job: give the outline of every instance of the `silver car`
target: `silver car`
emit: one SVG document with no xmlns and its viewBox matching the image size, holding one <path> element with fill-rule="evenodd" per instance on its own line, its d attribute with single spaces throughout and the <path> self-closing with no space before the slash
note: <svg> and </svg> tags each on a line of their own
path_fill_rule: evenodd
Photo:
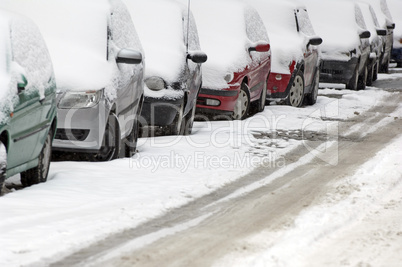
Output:
<svg viewBox="0 0 402 267">
<path fill-rule="evenodd" d="M 110 160 L 124 155 L 129 157 L 135 152 L 138 135 L 138 126 L 137 119 L 140 113 L 143 100 L 143 75 L 142 48 L 133 23 L 125 5 L 119 0 L 38 0 L 34 1 L 12 0 L 2 0 L 1 6 L 23 13 L 33 19 L 38 25 L 43 34 L 53 60 L 57 84 L 58 120 L 57 130 L 53 146 L 54 151 L 78 152 L 89 156 L 90 160 Z"/>
</svg>

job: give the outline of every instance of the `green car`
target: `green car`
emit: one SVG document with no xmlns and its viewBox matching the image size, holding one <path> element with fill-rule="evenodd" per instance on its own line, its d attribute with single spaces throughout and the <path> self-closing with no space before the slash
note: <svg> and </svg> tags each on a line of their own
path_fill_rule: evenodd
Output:
<svg viewBox="0 0 402 267">
<path fill-rule="evenodd" d="M 20 173 L 22 186 L 28 186 L 46 181 L 49 169 L 51 156 L 51 149 L 57 123 L 56 114 L 57 115 L 55 93 L 56 83 L 50 56 L 39 30 L 31 20 L 0 10 L 0 194 L 2 193 L 5 179 L 14 175 Z"/>
</svg>

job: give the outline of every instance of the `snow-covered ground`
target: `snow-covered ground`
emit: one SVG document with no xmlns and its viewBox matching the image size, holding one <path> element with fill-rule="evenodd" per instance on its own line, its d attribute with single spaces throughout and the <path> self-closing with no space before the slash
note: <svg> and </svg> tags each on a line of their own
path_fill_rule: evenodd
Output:
<svg viewBox="0 0 402 267">
<path fill-rule="evenodd" d="M 369 87 L 363 91 L 337 90 L 328 88 L 320 90 L 317 104 L 300 108 L 275 105 L 267 106 L 265 111 L 244 121 L 195 122 L 192 136 L 183 137 L 140 138 L 138 152 L 132 159 L 121 159 L 104 163 L 80 162 L 52 162 L 48 182 L 19 190 L 19 176 L 7 180 L 7 186 L 15 189 L 0 198 L 0 243 L 2 247 L 0 254 L 0 266 L 42 266 L 58 260 L 112 234 L 134 227 L 223 187 L 227 184 L 240 178 L 262 164 L 268 168 L 274 166 L 288 170 L 296 167 L 287 163 L 285 155 L 298 146 L 303 145 L 305 141 L 292 138 L 292 134 L 312 132 L 317 132 L 336 137 L 338 122 L 358 116 L 374 106 L 383 105 L 382 100 L 399 92 L 386 91 L 375 87 Z M 304 211 L 297 220 L 295 226 L 287 231 L 274 233 L 282 236 L 272 249 L 244 258 L 242 262 L 256 266 L 266 266 L 267 260 L 275 260 L 283 266 L 294 266 L 295 261 L 308 263 L 312 261 L 335 258 L 344 250 L 338 248 L 327 258 L 318 254 L 308 255 L 307 247 L 313 242 L 317 248 L 333 247 L 331 242 L 335 242 L 338 234 L 318 240 L 317 236 L 310 235 L 308 229 L 324 225 L 330 229 L 349 223 L 348 229 L 353 229 L 359 223 L 361 232 L 353 232 L 354 242 L 365 242 L 369 246 L 389 232 L 396 234 L 381 245 L 401 248 L 401 226 L 396 219 L 401 217 L 401 193 L 402 165 L 400 161 L 402 141 L 400 137 L 386 147 L 374 158 L 362 166 L 353 177 L 347 177 L 334 187 L 347 186 L 360 189 L 343 199 L 337 191 L 327 196 L 326 200 Z M 358 207 L 367 212 L 377 212 L 390 220 L 380 219 L 372 224 L 363 218 L 350 224 L 350 215 L 359 216 L 353 207 Z M 289 138 L 273 139 L 259 139 L 258 134 L 272 132 L 286 132 Z M 320 157 L 329 164 L 336 165 L 336 160 L 326 158 L 325 153 L 313 148 L 306 159 Z M 399 80 L 399 90 L 402 90 L 402 73 L 379 74 L 379 82 L 391 79 Z M 325 222 L 324 212 L 344 214 L 339 221 Z M 378 230 L 378 235 L 372 239 L 365 238 L 365 231 Z M 390 115 L 390 120 L 402 116 L 402 106 Z M 303 257 L 292 257 L 292 252 L 304 250 Z M 330 147 L 335 142 L 331 139 L 322 145 Z M 249 237 L 253 240 L 264 239 L 264 232 L 261 236 Z M 299 242 L 295 243 L 288 236 L 298 236 Z M 378 127 L 382 127 L 391 121 L 384 120 Z M 273 252 L 278 258 L 272 259 Z M 350 132 L 360 130 L 351 128 Z M 389 207 L 385 211 L 380 207 Z M 351 242 L 344 246 L 352 246 Z"/>
</svg>

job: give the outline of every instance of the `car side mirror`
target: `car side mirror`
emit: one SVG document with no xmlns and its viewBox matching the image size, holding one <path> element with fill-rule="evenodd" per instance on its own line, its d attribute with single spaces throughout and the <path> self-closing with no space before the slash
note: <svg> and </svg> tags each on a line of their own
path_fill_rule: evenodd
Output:
<svg viewBox="0 0 402 267">
<path fill-rule="evenodd" d="M 28 84 L 28 82 L 25 76 L 26 75 L 21 74 L 17 84 L 18 91 L 18 95 L 19 94 L 24 91 L 26 87 Z"/>
<path fill-rule="evenodd" d="M 316 46 L 321 44 L 323 42 L 322 38 L 318 37 L 312 37 L 314 38 L 310 38 L 308 43 L 307 46 L 312 45 Z"/>
<path fill-rule="evenodd" d="M 189 52 L 187 55 L 187 59 L 189 59 L 195 63 L 199 64 L 204 63 L 206 62 L 208 58 L 206 54 L 204 52 L 198 51 L 196 52 Z"/>
<path fill-rule="evenodd" d="M 359 37 L 362 39 L 370 38 L 371 34 L 369 31 L 364 31 L 360 33 Z"/>
<path fill-rule="evenodd" d="M 121 49 L 118 53 L 116 60 L 117 63 L 132 64 L 140 64 L 142 61 L 142 56 L 141 52 L 130 49 Z"/>
<path fill-rule="evenodd" d="M 378 29 L 376 30 L 377 34 L 377 35 L 382 36 L 386 36 L 387 34 L 387 30 L 383 29 Z"/>
<path fill-rule="evenodd" d="M 270 44 L 265 42 L 261 42 L 256 45 L 249 47 L 248 51 L 250 52 L 254 51 L 257 52 L 268 52 L 270 49 Z"/>
<path fill-rule="evenodd" d="M 393 24 L 387 25 L 387 29 L 395 29 L 395 23 L 391 23 Z"/>
</svg>

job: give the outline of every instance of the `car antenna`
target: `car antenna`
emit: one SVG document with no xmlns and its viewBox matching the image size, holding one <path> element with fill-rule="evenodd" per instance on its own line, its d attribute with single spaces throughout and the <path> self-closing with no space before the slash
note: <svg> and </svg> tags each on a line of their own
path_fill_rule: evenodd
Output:
<svg viewBox="0 0 402 267">
<path fill-rule="evenodd" d="M 187 16 L 188 14 L 187 27 L 187 33 L 186 48 L 186 52 L 188 55 L 189 49 L 189 33 L 190 17 L 190 0 L 188 0 L 188 12 Z"/>
</svg>

